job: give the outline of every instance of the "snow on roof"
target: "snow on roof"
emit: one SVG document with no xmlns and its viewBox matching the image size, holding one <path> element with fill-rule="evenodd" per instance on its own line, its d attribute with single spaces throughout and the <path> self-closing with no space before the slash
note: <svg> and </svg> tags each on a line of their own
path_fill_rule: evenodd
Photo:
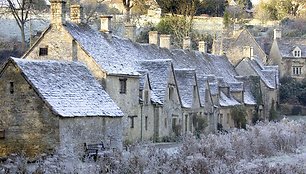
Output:
<svg viewBox="0 0 306 174">
<path fill-rule="evenodd" d="M 229 106 L 233 106 L 240 105 L 240 103 L 231 96 L 229 96 L 229 97 L 224 94 L 223 92 L 220 92 L 220 96 L 219 100 L 220 106 L 226 107 Z"/>
<path fill-rule="evenodd" d="M 139 62 L 139 66 L 144 70 L 147 70 L 149 73 L 151 87 L 156 97 L 157 98 L 152 98 L 153 102 L 163 104 L 167 87 L 168 87 L 168 80 L 171 67 L 171 60 L 165 60 L 157 59 L 155 60 L 147 60 Z"/>
<path fill-rule="evenodd" d="M 256 59 L 244 59 L 244 61 L 247 61 L 250 65 L 256 72 L 261 79 L 269 88 L 273 89 L 277 88 L 278 84 L 278 72 L 277 67 L 272 68 L 272 66 L 270 66 L 267 68 L 260 63 L 260 60 Z"/>
<path fill-rule="evenodd" d="M 306 39 L 304 38 L 280 38 L 282 39 L 277 39 L 277 43 L 282 57 L 285 57 L 294 58 L 292 51 L 297 47 L 299 47 L 301 49 L 302 53 L 301 52 L 302 58 L 306 58 Z"/>
<path fill-rule="evenodd" d="M 221 56 L 201 53 L 202 52 L 177 49 L 171 50 L 159 47 L 152 44 L 143 44 L 135 43 L 128 39 L 124 39 L 116 36 L 106 36 L 97 31 L 92 30 L 88 25 L 80 24 L 78 25 L 67 22 L 65 27 L 81 46 L 100 66 L 105 71 L 110 74 L 118 74 L 139 75 L 138 70 L 148 70 L 152 89 L 156 97 L 156 102 L 163 102 L 167 83 L 168 68 L 169 68 L 172 61 L 174 68 L 179 69 L 195 69 L 196 74 L 200 76 L 213 76 L 222 79 L 222 83 L 219 84 L 229 85 L 227 83 L 233 83 L 230 90 L 234 91 L 243 90 L 238 86 L 239 81 L 234 77 L 238 75 L 232 65 L 225 56 Z M 218 83 L 216 87 L 211 89 L 214 94 L 218 93 Z M 159 61 L 164 58 L 168 63 Z M 156 61 L 149 61 L 147 60 L 158 60 Z M 142 80 L 140 77 L 140 84 Z"/>
<path fill-rule="evenodd" d="M 250 90 L 245 90 L 244 95 L 244 103 L 248 105 L 256 105 L 257 103 L 255 99 Z"/>
<path fill-rule="evenodd" d="M 123 116 L 123 113 L 95 79 L 89 71 L 83 64 L 74 62 L 44 61 L 12 58 L 11 60 L 17 64 L 29 82 L 30 82 L 40 95 L 49 105 L 54 112 L 63 117 L 97 116 L 110 116 L 112 117 Z"/>
<path fill-rule="evenodd" d="M 78 25 L 68 22 L 67 21 L 65 26 L 68 31 L 72 36 L 80 45 L 98 64 L 105 71 L 110 74 L 120 74 L 135 75 L 139 75 L 132 64 L 136 62 L 133 61 L 122 61 L 120 54 L 116 50 L 116 49 L 108 39 L 99 32 L 92 29 L 87 24 L 80 24 Z"/>
<path fill-rule="evenodd" d="M 207 77 L 202 76 L 198 75 L 195 76 L 197 76 L 197 80 L 198 84 L 197 82 L 198 85 L 199 95 L 201 106 L 204 106 L 206 102 L 206 92 L 209 92 L 205 89 L 208 89 Z"/>
<path fill-rule="evenodd" d="M 219 93 L 218 83 L 216 82 L 211 82 L 209 83 L 210 91 L 211 95 L 218 95 Z"/>
<path fill-rule="evenodd" d="M 139 74 L 140 72 L 139 85 L 139 90 L 143 90 L 144 88 L 146 79 L 148 75 L 148 72 L 146 71 L 138 71 Z"/>
<path fill-rule="evenodd" d="M 230 91 L 233 92 L 239 92 L 243 91 L 243 82 L 231 82 L 233 83 L 228 83 L 229 87 L 230 87 Z"/>
<path fill-rule="evenodd" d="M 191 108 L 193 104 L 194 92 L 194 87 L 196 86 L 195 75 L 195 70 L 189 69 L 175 69 L 175 75 L 180 96 L 182 102 L 182 106 L 186 108 Z"/>
</svg>

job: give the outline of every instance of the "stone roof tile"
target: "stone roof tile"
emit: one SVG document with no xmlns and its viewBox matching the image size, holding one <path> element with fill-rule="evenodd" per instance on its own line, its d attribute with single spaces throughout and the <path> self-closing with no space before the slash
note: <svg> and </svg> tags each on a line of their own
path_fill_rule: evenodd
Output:
<svg viewBox="0 0 306 174">
<path fill-rule="evenodd" d="M 19 67 L 27 79 L 34 87 L 41 96 L 51 107 L 54 112 L 63 117 L 97 116 L 110 116 L 112 117 L 123 116 L 123 113 L 95 79 L 89 71 L 83 64 L 74 62 L 47 61 L 43 61 L 13 58 L 11 60 Z"/>
</svg>

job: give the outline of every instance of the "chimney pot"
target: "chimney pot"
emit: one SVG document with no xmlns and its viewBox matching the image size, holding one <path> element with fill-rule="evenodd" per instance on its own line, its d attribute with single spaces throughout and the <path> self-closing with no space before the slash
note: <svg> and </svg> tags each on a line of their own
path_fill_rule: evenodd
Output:
<svg viewBox="0 0 306 174">
<path fill-rule="evenodd" d="M 244 46 L 243 49 L 243 57 L 252 58 L 254 57 L 253 47 L 248 46 Z"/>
<path fill-rule="evenodd" d="M 208 48 L 207 47 L 207 43 L 204 41 L 199 41 L 198 48 L 200 52 L 207 53 Z"/>
<path fill-rule="evenodd" d="M 75 23 L 79 24 L 79 23 L 83 22 L 83 7 L 82 9 L 81 5 L 77 4 L 73 5 L 71 5 L 70 8 L 70 20 Z"/>
<path fill-rule="evenodd" d="M 50 0 L 51 7 L 50 12 L 51 12 L 50 19 L 51 24 L 57 27 L 58 27 L 65 23 L 65 4 L 66 2 L 62 0 Z"/>
<path fill-rule="evenodd" d="M 170 49 L 171 45 L 171 35 L 163 34 L 161 34 L 160 37 L 160 46 L 161 48 L 165 48 Z"/>
<path fill-rule="evenodd" d="M 100 19 L 101 23 L 100 30 L 101 32 L 110 33 L 112 32 L 111 29 L 112 31 L 111 26 L 111 20 L 112 16 L 100 16 Z"/>
<path fill-rule="evenodd" d="M 134 42 L 136 41 L 136 25 L 132 24 L 126 24 L 125 27 L 125 37 L 129 39 Z"/>
<path fill-rule="evenodd" d="M 282 35 L 281 30 L 279 29 L 274 29 L 274 39 L 281 39 Z"/>
<path fill-rule="evenodd" d="M 149 44 L 154 44 L 158 46 L 159 44 L 159 36 L 158 31 L 150 31 L 149 34 Z"/>
<path fill-rule="evenodd" d="M 183 49 L 191 49 L 191 41 L 190 37 L 185 37 L 183 40 Z"/>
</svg>

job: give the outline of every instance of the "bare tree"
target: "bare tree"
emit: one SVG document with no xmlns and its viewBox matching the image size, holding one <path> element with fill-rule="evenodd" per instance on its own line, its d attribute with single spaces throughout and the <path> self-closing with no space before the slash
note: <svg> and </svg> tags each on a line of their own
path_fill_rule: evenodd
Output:
<svg viewBox="0 0 306 174">
<path fill-rule="evenodd" d="M 122 0 L 125 10 L 126 14 L 126 22 L 130 22 L 130 15 L 131 9 L 132 9 L 134 5 L 132 1 L 133 0 Z"/>
<path fill-rule="evenodd" d="M 85 23 L 89 23 L 93 20 L 97 18 L 99 15 L 98 11 L 99 12 L 101 12 L 103 7 L 105 6 L 103 4 L 104 0 L 82 0 L 81 2 L 84 7 L 84 21 Z"/>
<path fill-rule="evenodd" d="M 21 34 L 21 50 L 24 51 L 25 51 L 26 47 L 25 28 L 26 23 L 29 21 L 31 11 L 35 15 L 34 10 L 38 10 L 41 6 L 42 5 L 42 1 L 40 0 L 6 0 L 8 4 L 8 8 L 10 12 L 13 16 L 20 30 Z"/>
</svg>

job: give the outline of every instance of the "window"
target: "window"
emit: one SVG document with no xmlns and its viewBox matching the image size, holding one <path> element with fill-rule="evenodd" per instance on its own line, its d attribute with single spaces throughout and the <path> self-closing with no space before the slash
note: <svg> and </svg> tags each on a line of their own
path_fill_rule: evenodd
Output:
<svg viewBox="0 0 306 174">
<path fill-rule="evenodd" d="M 301 57 L 301 51 L 299 50 L 295 50 L 294 53 L 294 57 Z"/>
<path fill-rule="evenodd" d="M 48 55 L 48 47 L 44 47 L 46 48 L 39 48 L 39 56 L 44 56 Z"/>
<path fill-rule="evenodd" d="M 10 93 L 13 94 L 14 92 L 14 82 L 10 82 Z"/>
<path fill-rule="evenodd" d="M 166 129 L 167 127 L 167 118 L 164 119 L 164 125 Z"/>
<path fill-rule="evenodd" d="M 134 118 L 138 116 L 128 116 L 130 119 L 130 128 L 134 128 Z"/>
<path fill-rule="evenodd" d="M 293 66 L 292 69 L 292 73 L 293 75 L 297 75 L 297 76 L 302 74 L 302 67 L 297 66 Z"/>
<path fill-rule="evenodd" d="M 145 116 L 145 129 L 147 132 L 148 128 L 148 116 Z"/>
<path fill-rule="evenodd" d="M 5 137 L 5 130 L 4 129 L 0 129 L 0 139 L 4 139 Z"/>
<path fill-rule="evenodd" d="M 120 85 L 120 93 L 122 94 L 126 94 L 126 83 L 127 79 L 125 78 L 123 79 L 119 79 Z"/>
<path fill-rule="evenodd" d="M 185 114 L 185 132 L 187 132 L 188 128 L 188 116 L 189 115 Z"/>
<path fill-rule="evenodd" d="M 144 95 L 144 101 L 145 105 L 148 105 L 149 103 L 149 91 L 147 90 L 145 90 Z"/>
<path fill-rule="evenodd" d="M 170 101 L 173 97 L 174 89 L 174 85 L 173 84 L 169 84 L 169 89 L 168 87 L 169 91 L 169 99 Z"/>
</svg>

